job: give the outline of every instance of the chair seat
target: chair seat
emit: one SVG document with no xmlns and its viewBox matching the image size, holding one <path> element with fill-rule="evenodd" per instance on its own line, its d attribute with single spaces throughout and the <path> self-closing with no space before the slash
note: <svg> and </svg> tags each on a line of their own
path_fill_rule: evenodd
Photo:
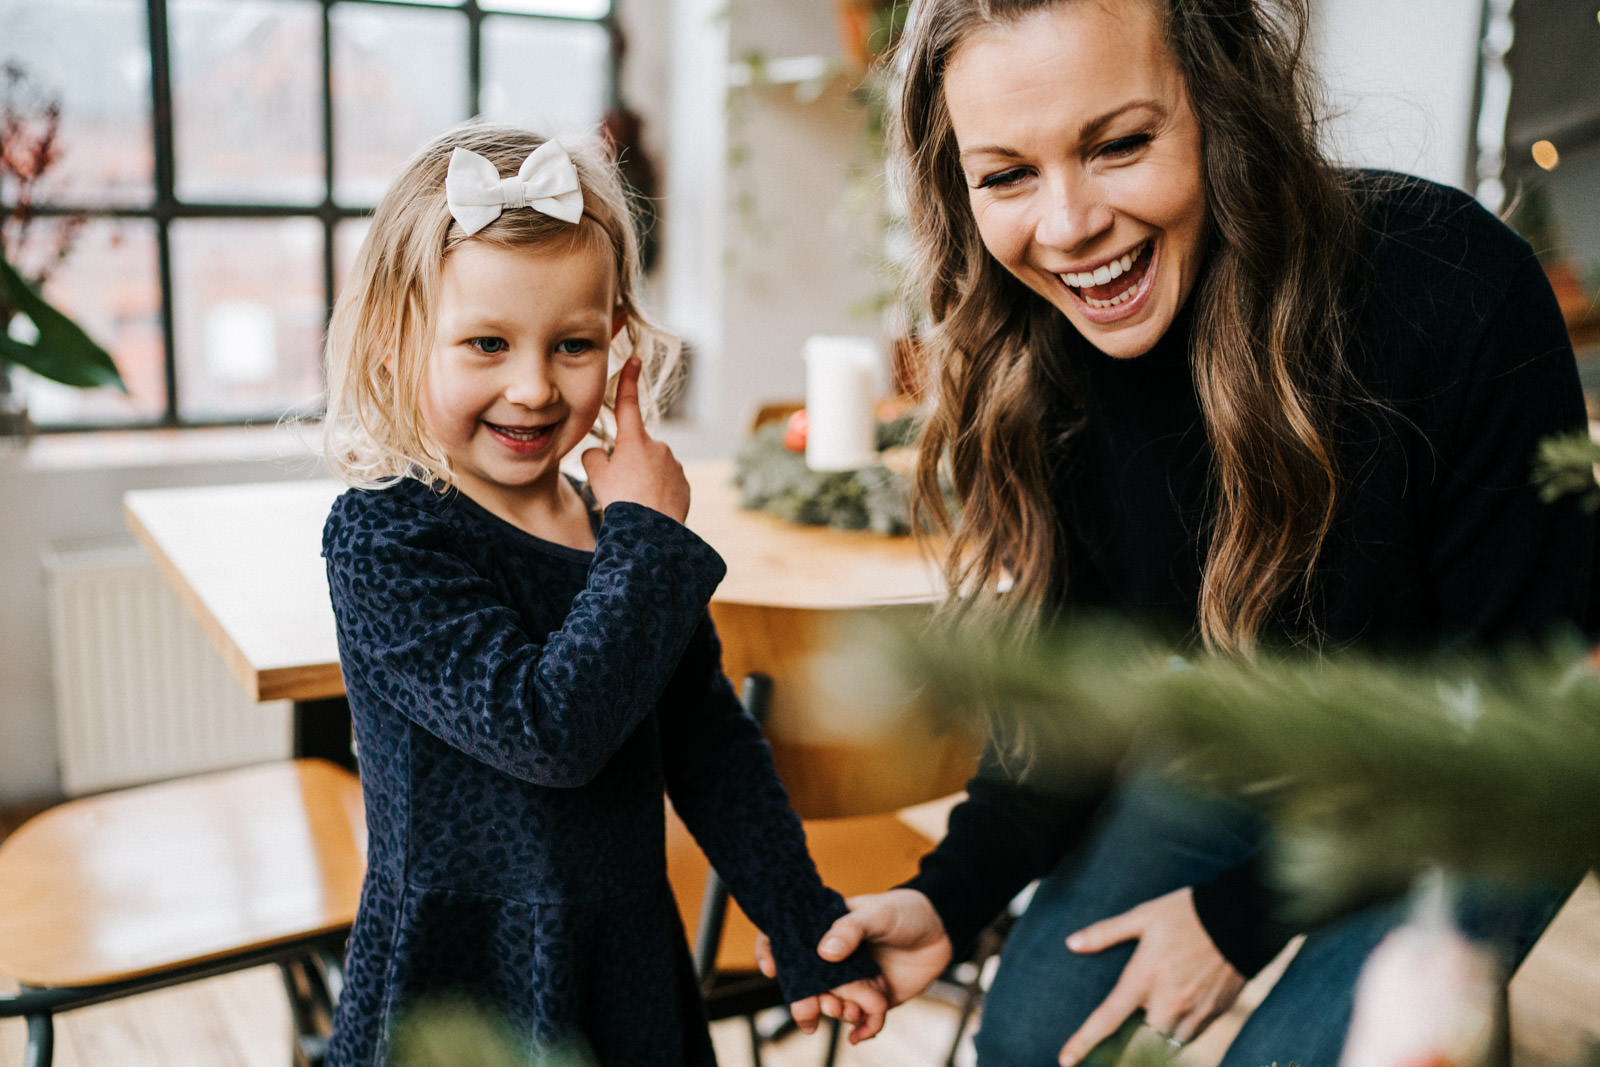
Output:
<svg viewBox="0 0 1600 1067">
<path fill-rule="evenodd" d="M 345 929 L 353 922 L 365 865 L 365 828 L 359 780 L 351 772 L 321 760 L 291 760 L 213 773 L 64 802 L 30 819 L 0 845 L 0 972 L 27 986 L 73 988 L 124 981 Z"/>
</svg>

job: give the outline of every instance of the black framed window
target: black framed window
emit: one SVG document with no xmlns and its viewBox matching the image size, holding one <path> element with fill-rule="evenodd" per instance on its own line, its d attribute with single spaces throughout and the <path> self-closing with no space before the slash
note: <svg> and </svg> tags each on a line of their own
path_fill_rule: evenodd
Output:
<svg viewBox="0 0 1600 1067">
<path fill-rule="evenodd" d="M 75 390 L 36 378 L 27 383 L 31 416 L 46 430 L 266 422 L 316 404 L 322 389 L 320 343 L 335 288 L 361 239 L 366 217 L 404 159 L 438 130 L 475 114 L 559 133 L 594 132 L 617 97 L 611 0 L 0 0 L 0 66 L 22 73 L 35 101 L 60 100 L 59 153 L 37 186 L 28 246 L 10 252 L 24 270 L 37 271 L 64 228 L 73 234 L 69 253 L 50 270 L 44 293 L 114 353 L 130 392 Z M 14 192 L 0 184 L 0 219 L 9 216 Z"/>
</svg>

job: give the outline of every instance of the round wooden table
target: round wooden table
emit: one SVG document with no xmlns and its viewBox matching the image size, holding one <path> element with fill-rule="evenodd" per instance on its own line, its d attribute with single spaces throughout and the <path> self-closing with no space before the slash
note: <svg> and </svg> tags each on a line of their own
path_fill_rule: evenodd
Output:
<svg viewBox="0 0 1600 1067">
<path fill-rule="evenodd" d="M 874 661 L 873 642 L 883 627 L 912 627 L 926 620 L 944 592 L 936 562 L 924 555 L 914 538 L 802 525 L 739 507 L 730 462 L 685 463 L 693 491 L 688 524 L 723 555 L 729 569 L 710 606 L 724 648 L 724 668 L 736 685 L 751 671 L 768 675 L 775 685 L 765 727 L 775 761 L 797 811 L 805 818 L 829 818 L 894 810 L 959 791 L 975 768 L 978 742 L 971 734 L 938 729 L 928 712 L 894 686 L 890 674 Z"/>
</svg>

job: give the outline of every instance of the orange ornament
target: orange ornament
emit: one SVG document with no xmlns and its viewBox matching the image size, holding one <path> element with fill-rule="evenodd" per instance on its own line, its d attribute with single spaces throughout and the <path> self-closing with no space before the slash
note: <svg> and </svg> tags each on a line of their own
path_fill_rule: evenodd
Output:
<svg viewBox="0 0 1600 1067">
<path fill-rule="evenodd" d="M 792 413 L 787 421 L 783 441 L 784 446 L 789 450 L 795 452 L 802 452 L 806 449 L 809 427 L 808 415 L 805 409 L 801 408 Z"/>
</svg>

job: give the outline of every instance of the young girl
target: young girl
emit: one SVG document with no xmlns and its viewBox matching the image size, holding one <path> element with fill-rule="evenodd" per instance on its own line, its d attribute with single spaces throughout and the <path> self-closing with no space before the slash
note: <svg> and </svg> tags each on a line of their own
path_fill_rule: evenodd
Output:
<svg viewBox="0 0 1600 1067">
<path fill-rule="evenodd" d="M 369 831 L 369 865 L 334 1026 L 329 1065 L 386 1063 L 397 1019 L 422 998 L 463 997 L 496 1010 L 533 1049 L 567 1048 L 607 1065 L 715 1062 L 665 865 L 663 790 L 753 921 L 771 934 L 796 1017 L 813 1024 L 821 1003 L 875 1029 L 885 1008 L 865 956 L 829 965 L 812 948 L 845 905 L 820 882 L 763 740 L 725 679 L 706 604 L 726 569 L 715 552 L 685 527 L 689 487 L 669 449 L 646 434 L 644 416 L 673 346 L 635 306 L 636 247 L 620 185 L 606 162 L 518 129 L 473 123 L 447 132 L 412 159 L 381 204 L 329 327 L 327 457 L 350 486 L 326 521 L 324 552 L 361 767 Z M 583 451 L 587 488 L 563 473 L 558 463 L 596 431 L 614 381 L 612 448 Z"/>
</svg>

